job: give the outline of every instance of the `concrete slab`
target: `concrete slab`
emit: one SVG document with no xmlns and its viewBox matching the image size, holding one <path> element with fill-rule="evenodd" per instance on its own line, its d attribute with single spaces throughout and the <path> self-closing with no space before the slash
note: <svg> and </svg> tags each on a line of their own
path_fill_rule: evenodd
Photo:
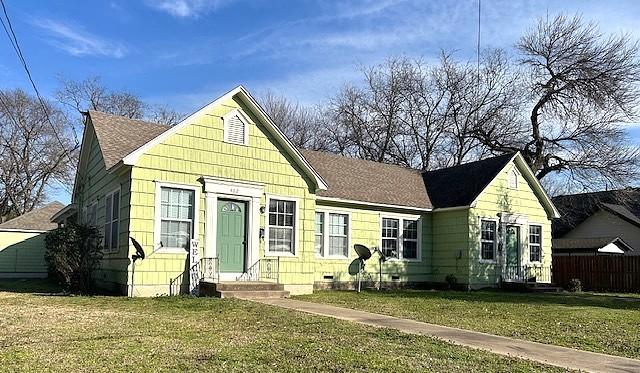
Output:
<svg viewBox="0 0 640 373">
<path fill-rule="evenodd" d="M 455 344 L 488 351 L 498 354 L 526 359 L 564 368 L 595 372 L 640 372 L 640 360 L 633 359 L 577 350 L 569 348 L 526 341 L 483 333 L 425 323 L 421 322 L 323 304 L 313 303 L 289 299 L 255 299 L 256 302 L 322 316 L 330 317 L 376 327 L 395 329 L 406 333 L 420 335 L 431 336 L 441 340 Z"/>
</svg>

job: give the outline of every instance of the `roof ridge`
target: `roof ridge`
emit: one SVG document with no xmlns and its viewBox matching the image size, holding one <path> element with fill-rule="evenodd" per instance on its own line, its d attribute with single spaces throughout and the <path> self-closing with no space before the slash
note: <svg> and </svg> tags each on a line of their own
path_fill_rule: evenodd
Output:
<svg viewBox="0 0 640 373">
<path fill-rule="evenodd" d="M 337 158 L 342 158 L 360 162 L 364 162 L 373 163 L 379 165 L 394 167 L 410 171 L 413 171 L 419 173 L 424 172 L 416 168 L 399 165 L 391 163 L 387 163 L 373 160 L 359 158 L 341 154 L 331 152 L 331 151 L 297 148 L 302 152 L 312 152 L 325 154 L 329 156 L 333 156 Z"/>
<path fill-rule="evenodd" d="M 19 222 L 44 209 L 55 205 L 60 205 L 60 208 L 63 208 L 65 206 L 62 202 L 56 201 L 52 201 L 48 203 L 25 213 L 9 220 L 5 221 L 4 223 L 0 224 L 0 229 L 4 226 L 11 225 L 7 223 L 10 223 L 12 225 L 17 222 Z"/>
<path fill-rule="evenodd" d="M 502 157 L 509 158 L 513 157 L 516 153 L 517 152 L 510 152 L 512 153 L 507 153 L 477 160 L 464 163 L 456 165 L 440 168 L 431 170 L 427 170 L 423 171 L 424 174 L 428 173 L 441 171 L 454 169 L 459 167 L 468 166 L 480 163 L 491 161 Z"/>
<path fill-rule="evenodd" d="M 322 150 L 318 150 L 299 148 L 302 152 L 314 152 L 326 154 L 326 155 L 344 158 L 356 161 L 369 162 L 377 164 L 400 168 L 405 170 L 414 171 L 422 174 L 444 170 L 448 170 L 460 167 L 474 164 L 487 161 L 494 160 L 501 157 L 506 157 L 510 158 L 516 154 L 516 152 L 507 153 L 464 163 L 457 165 L 439 168 L 431 170 L 421 170 L 416 168 L 378 161 L 366 159 L 359 158 L 341 154 L 335 153 L 330 151 Z"/>
<path fill-rule="evenodd" d="M 126 116 L 117 114 L 108 113 L 103 111 L 91 109 L 87 111 L 90 113 L 99 113 L 97 114 L 113 117 L 121 118 L 130 121 L 134 121 L 157 126 L 170 128 L 172 126 L 168 124 L 165 124 L 151 121 L 143 119 L 134 118 L 130 118 Z"/>
</svg>

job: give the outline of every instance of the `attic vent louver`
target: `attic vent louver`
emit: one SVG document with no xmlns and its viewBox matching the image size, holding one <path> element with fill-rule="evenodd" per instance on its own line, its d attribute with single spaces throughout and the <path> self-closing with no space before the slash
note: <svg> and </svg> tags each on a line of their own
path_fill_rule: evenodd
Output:
<svg viewBox="0 0 640 373">
<path fill-rule="evenodd" d="M 245 122 L 240 118 L 238 114 L 234 114 L 224 118 L 224 141 L 227 142 L 237 144 L 246 145 L 246 135 L 247 127 Z"/>
</svg>

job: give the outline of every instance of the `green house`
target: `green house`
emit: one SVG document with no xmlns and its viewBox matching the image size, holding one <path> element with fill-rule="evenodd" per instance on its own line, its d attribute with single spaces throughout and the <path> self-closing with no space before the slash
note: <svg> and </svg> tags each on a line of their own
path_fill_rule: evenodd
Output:
<svg viewBox="0 0 640 373">
<path fill-rule="evenodd" d="M 559 214 L 520 154 L 515 153 L 436 171 L 426 172 L 320 152 L 296 149 L 246 90 L 239 86 L 172 127 L 91 111 L 87 116 L 72 202 L 65 212 L 103 229 L 105 253 L 100 270 L 93 275 L 100 286 L 123 294 L 147 296 L 188 291 L 197 284 L 260 281 L 277 282 L 292 294 L 309 293 L 318 288 L 353 287 L 359 267 L 354 245 L 361 244 L 375 251 L 366 264 L 362 278 L 369 286 L 380 281 L 386 286 L 429 286 L 443 283 L 453 275 L 461 287 L 472 288 L 496 286 L 504 282 L 550 282 L 551 248 L 551 220 Z M 140 243 L 147 258 L 132 262 L 135 251 L 131 238 Z M 377 260 L 383 254 L 387 261 Z"/>
</svg>

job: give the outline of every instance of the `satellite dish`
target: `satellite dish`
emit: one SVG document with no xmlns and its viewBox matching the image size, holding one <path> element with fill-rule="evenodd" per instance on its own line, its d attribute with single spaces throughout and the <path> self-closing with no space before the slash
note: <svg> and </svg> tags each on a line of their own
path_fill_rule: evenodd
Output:
<svg viewBox="0 0 640 373">
<path fill-rule="evenodd" d="M 131 297 L 135 296 L 134 295 L 134 289 L 135 271 L 136 261 L 139 259 L 143 260 L 145 257 L 145 253 L 141 244 L 136 240 L 132 237 L 130 237 L 130 239 L 132 243 L 136 250 L 136 253 L 132 255 L 132 267 L 131 290 Z"/>
<path fill-rule="evenodd" d="M 367 247 L 363 245 L 359 244 L 355 244 L 354 249 L 358 255 L 359 267 L 357 278 L 358 284 L 357 288 L 357 292 L 360 293 L 361 289 L 362 273 L 364 270 L 365 265 L 365 261 L 369 259 L 372 255 L 371 250 Z"/>
<path fill-rule="evenodd" d="M 372 255 L 371 250 L 365 246 L 360 244 L 356 244 L 355 243 L 354 248 L 360 259 L 364 261 L 369 259 Z"/>
<path fill-rule="evenodd" d="M 138 259 L 142 259 L 141 260 L 145 259 L 145 253 L 140 243 L 132 237 L 130 237 L 132 243 L 136 250 L 136 254 L 132 255 L 132 259 L 134 262 Z"/>
</svg>

